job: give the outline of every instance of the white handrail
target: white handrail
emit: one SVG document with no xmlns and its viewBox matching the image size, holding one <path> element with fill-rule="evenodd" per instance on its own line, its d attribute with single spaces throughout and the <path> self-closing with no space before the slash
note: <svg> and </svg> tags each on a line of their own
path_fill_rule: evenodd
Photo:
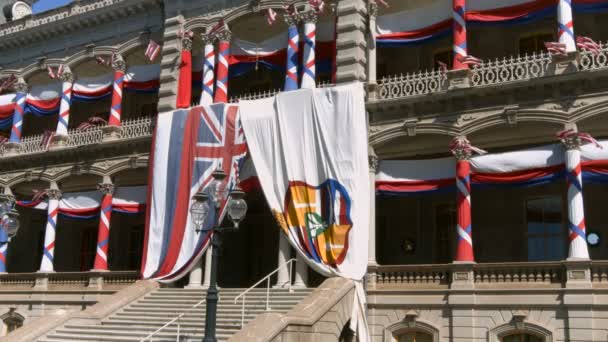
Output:
<svg viewBox="0 0 608 342">
<path fill-rule="evenodd" d="M 260 284 L 265 281 L 267 282 L 266 295 L 266 311 L 270 311 L 269 300 L 270 286 L 270 282 L 271 276 L 278 272 L 281 269 L 289 264 L 289 275 L 288 286 L 289 292 L 293 292 L 291 281 L 292 277 L 293 263 L 297 261 L 294 257 L 279 266 L 259 281 L 246 290 L 241 293 L 234 299 L 235 305 L 242 296 L 241 328 L 242 328 L 244 324 L 246 294 L 255 288 Z"/>
<path fill-rule="evenodd" d="M 148 341 L 152 341 L 152 337 L 161 331 L 165 328 L 169 326 L 176 321 L 178 321 L 178 328 L 177 332 L 176 341 L 179 342 L 180 334 L 180 326 L 179 319 L 185 315 L 185 314 L 198 307 L 203 303 L 204 303 L 206 299 L 203 299 L 193 306 L 187 309 L 161 327 L 156 330 L 148 335 L 144 338 L 139 341 L 141 342 Z"/>
</svg>

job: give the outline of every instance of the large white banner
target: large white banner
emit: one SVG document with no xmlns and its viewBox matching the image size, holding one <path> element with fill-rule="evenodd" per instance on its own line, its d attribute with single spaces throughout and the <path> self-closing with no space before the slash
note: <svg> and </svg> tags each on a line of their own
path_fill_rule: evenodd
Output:
<svg viewBox="0 0 608 342">
<path fill-rule="evenodd" d="M 364 295 L 360 282 L 365 274 L 368 260 L 369 197 L 370 189 L 368 159 L 367 122 L 362 83 L 348 85 L 319 89 L 306 89 L 282 93 L 273 98 L 240 102 L 240 114 L 250 153 L 262 188 L 270 207 L 282 230 L 287 236 L 291 244 L 313 269 L 327 276 L 339 276 L 357 280 L 357 293 L 352 322 L 360 325 L 353 327 L 362 341 L 368 340 L 363 314 Z"/>
</svg>

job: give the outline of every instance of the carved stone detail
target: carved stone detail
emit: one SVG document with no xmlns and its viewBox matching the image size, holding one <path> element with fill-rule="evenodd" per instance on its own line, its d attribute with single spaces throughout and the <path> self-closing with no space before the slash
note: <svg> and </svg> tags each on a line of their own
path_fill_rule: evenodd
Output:
<svg viewBox="0 0 608 342">
<path fill-rule="evenodd" d="M 313 10 L 308 10 L 310 11 L 303 12 L 298 14 L 299 17 L 302 22 L 307 23 L 316 23 L 318 18 L 318 14 L 317 12 Z"/>
<path fill-rule="evenodd" d="M 104 195 L 111 195 L 113 194 L 115 189 L 113 184 L 109 183 L 99 183 L 97 186 L 98 191 L 99 191 Z"/>
<path fill-rule="evenodd" d="M 182 50 L 189 51 L 191 51 L 192 50 L 193 42 L 192 38 L 188 37 L 183 37 L 182 36 L 181 41 Z"/>
<path fill-rule="evenodd" d="M 61 199 L 62 193 L 59 189 L 47 189 L 46 191 L 47 195 L 50 200 L 57 200 Z"/>
<path fill-rule="evenodd" d="M 112 60 L 111 65 L 114 70 L 124 72 L 126 71 L 126 63 L 122 55 L 118 54 L 115 54 L 112 58 Z"/>
<path fill-rule="evenodd" d="M 504 108 L 504 113 L 505 119 L 509 125 L 516 125 L 518 120 L 518 116 L 519 106 L 515 105 L 517 106 L 508 106 Z"/>
<path fill-rule="evenodd" d="M 418 119 L 405 119 L 403 123 L 402 128 L 406 131 L 408 136 L 412 137 L 416 135 L 416 130 Z"/>
</svg>

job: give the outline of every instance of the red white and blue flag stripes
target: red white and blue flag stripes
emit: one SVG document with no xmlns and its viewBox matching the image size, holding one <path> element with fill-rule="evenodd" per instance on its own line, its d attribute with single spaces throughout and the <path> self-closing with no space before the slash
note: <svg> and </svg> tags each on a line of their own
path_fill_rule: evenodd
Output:
<svg viewBox="0 0 608 342">
<path fill-rule="evenodd" d="M 125 73 L 121 70 L 116 70 L 114 74 L 113 89 L 112 95 L 112 99 L 109 118 L 108 123 L 111 126 L 120 126 L 121 124 L 122 103 L 123 95 L 123 88 L 125 80 Z"/>
<path fill-rule="evenodd" d="M 0 129 L 5 129 L 11 127 L 12 123 L 12 120 L 15 108 L 15 102 L 16 94 L 12 93 L 13 94 L 8 94 L 0 95 Z"/>
<path fill-rule="evenodd" d="M 200 105 L 209 105 L 213 103 L 214 92 L 215 74 L 215 50 L 214 45 L 212 41 L 206 41 L 204 47 L 203 73 L 202 78 L 202 93 L 200 103 Z"/>
<path fill-rule="evenodd" d="M 192 203 L 192 197 L 198 190 L 207 186 L 212 179 L 212 173 L 220 164 L 226 174 L 227 189 L 233 187 L 239 170 L 247 152 L 247 148 L 239 117 L 237 105 L 215 104 L 213 105 L 196 107 L 159 115 L 152 155 L 152 173 L 149 212 L 145 238 L 142 271 L 144 278 L 153 278 L 162 281 L 173 281 L 185 275 L 200 257 L 207 247 L 211 234 L 210 229 L 215 219 L 212 209 L 202 232 L 197 232 L 191 221 L 189 209 Z"/>
<path fill-rule="evenodd" d="M 54 272 L 54 259 L 55 241 L 57 224 L 59 209 L 59 196 L 53 195 L 50 196 L 48 201 L 47 220 L 44 239 L 43 252 L 40 268 L 41 272 Z"/>
<path fill-rule="evenodd" d="M 0 273 L 4 273 L 7 272 L 6 263 L 7 258 L 8 242 L 8 236 L 4 228 L 3 228 L 0 223 Z"/>
<path fill-rule="evenodd" d="M 575 42 L 574 29 L 571 0 L 559 0 L 557 9 L 558 29 L 558 39 L 560 43 L 564 44 L 566 48 L 566 52 L 572 52 L 576 51 L 576 46 Z"/>
<path fill-rule="evenodd" d="M 105 193 L 101 202 L 100 213 L 100 217 L 98 230 L 98 234 L 95 259 L 93 268 L 96 270 L 108 270 L 108 249 L 110 234 L 110 221 L 113 207 L 112 204 L 112 186 L 110 185 L 107 187 L 103 188 Z"/>
<path fill-rule="evenodd" d="M 303 60 L 303 67 L 301 84 L 301 88 L 316 88 L 316 57 L 315 53 L 316 43 L 316 16 L 315 18 L 304 23 L 304 37 Z"/>
<path fill-rule="evenodd" d="M 558 12 L 557 18 L 560 31 L 567 35 L 569 31 L 573 34 L 572 13 L 590 13 L 608 10 L 608 0 L 468 0 L 467 4 L 467 10 L 464 16 L 464 22 L 479 25 L 492 25 L 526 23 L 541 19 Z M 451 28 L 457 26 L 452 24 L 455 13 L 450 14 L 450 5 L 449 0 L 444 0 L 412 10 L 383 14 L 377 18 L 377 42 L 380 46 L 388 47 L 410 45 L 444 37 L 448 35 Z M 568 52 L 572 48 L 568 46 Z"/>
<path fill-rule="evenodd" d="M 467 36 L 465 16 L 466 12 L 466 0 L 453 0 L 453 51 L 454 55 L 453 60 L 453 69 L 468 69 L 469 65 L 462 60 L 468 55 L 467 50 Z"/>
<path fill-rule="evenodd" d="M 299 57 L 298 59 L 299 47 L 299 33 L 298 28 L 296 24 L 293 24 L 288 27 L 287 60 L 285 80 L 284 91 L 296 90 L 299 86 L 298 71 Z"/>
<path fill-rule="evenodd" d="M 217 74 L 216 85 L 214 97 L 214 103 L 226 103 L 228 100 L 228 86 L 229 74 L 230 42 L 226 39 L 221 39 L 218 44 L 218 53 Z"/>
<path fill-rule="evenodd" d="M 15 96 L 15 103 L 13 116 L 12 120 L 12 124 L 11 133 L 9 141 L 13 143 L 20 143 L 22 133 L 23 117 L 25 113 L 26 101 L 27 94 L 24 92 L 17 92 Z"/>
</svg>

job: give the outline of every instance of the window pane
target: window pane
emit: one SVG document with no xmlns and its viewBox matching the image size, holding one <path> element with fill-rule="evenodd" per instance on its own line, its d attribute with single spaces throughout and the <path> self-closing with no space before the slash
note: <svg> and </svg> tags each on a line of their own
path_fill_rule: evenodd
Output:
<svg viewBox="0 0 608 342">
<path fill-rule="evenodd" d="M 528 261 L 555 261 L 563 259 L 565 256 L 564 227 L 562 221 L 562 202 L 561 197 L 556 196 L 527 200 L 526 205 L 527 235 L 528 245 Z"/>
<path fill-rule="evenodd" d="M 544 338 L 539 337 L 529 334 L 513 334 L 515 335 L 510 335 L 503 338 L 501 342 L 544 342 Z"/>
<path fill-rule="evenodd" d="M 399 335 L 398 342 L 432 342 L 432 337 L 431 335 L 419 332 L 410 332 Z"/>
</svg>

